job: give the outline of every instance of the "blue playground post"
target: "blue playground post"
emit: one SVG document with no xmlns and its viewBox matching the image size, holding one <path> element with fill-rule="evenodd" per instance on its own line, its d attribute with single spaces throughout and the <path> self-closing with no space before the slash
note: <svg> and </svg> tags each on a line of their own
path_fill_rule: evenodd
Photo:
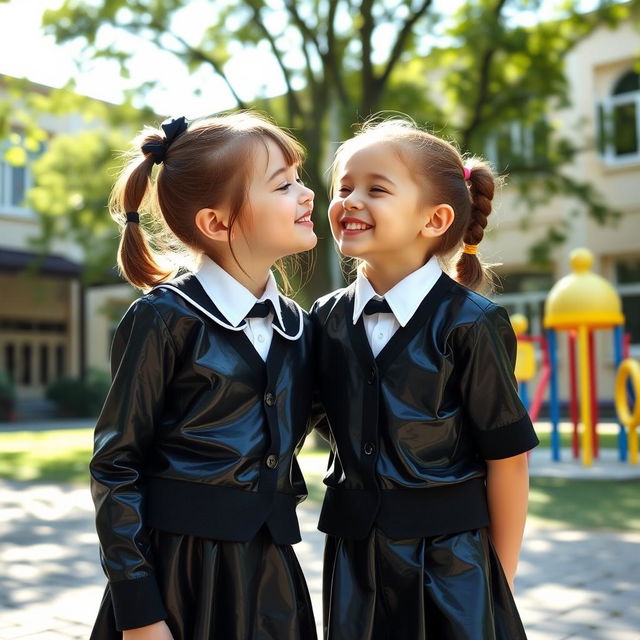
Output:
<svg viewBox="0 0 640 640">
<path fill-rule="evenodd" d="M 529 410 L 528 386 L 528 383 L 525 381 L 521 381 L 519 384 L 519 395 L 522 402 L 525 408 Z"/>
<path fill-rule="evenodd" d="M 547 340 L 551 370 L 550 383 L 550 414 L 552 426 L 551 441 L 552 461 L 560 461 L 560 444 L 559 423 L 560 419 L 559 412 L 558 385 L 558 371 L 557 348 L 556 334 L 554 329 L 547 329 Z"/>
<path fill-rule="evenodd" d="M 614 356 L 615 372 L 617 372 L 623 360 L 624 327 L 621 325 L 613 327 L 614 335 Z M 627 436 L 625 426 L 620 422 L 618 422 L 619 426 L 618 441 L 619 460 L 623 462 L 627 460 Z"/>
</svg>

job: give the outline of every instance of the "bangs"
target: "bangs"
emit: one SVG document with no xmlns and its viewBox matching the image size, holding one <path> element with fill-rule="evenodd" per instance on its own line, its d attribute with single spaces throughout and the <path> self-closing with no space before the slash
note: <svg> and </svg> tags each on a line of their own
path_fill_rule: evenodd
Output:
<svg viewBox="0 0 640 640">
<path fill-rule="evenodd" d="M 303 163 L 305 156 L 304 150 L 301 144 L 286 132 L 274 127 L 265 127 L 264 131 L 261 132 L 263 136 L 268 138 L 276 144 L 282 153 L 288 166 L 299 166 Z"/>
</svg>

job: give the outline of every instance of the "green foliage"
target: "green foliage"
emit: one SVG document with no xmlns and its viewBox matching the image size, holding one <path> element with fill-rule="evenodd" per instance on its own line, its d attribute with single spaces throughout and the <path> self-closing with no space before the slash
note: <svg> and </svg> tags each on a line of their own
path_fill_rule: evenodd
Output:
<svg viewBox="0 0 640 640">
<path fill-rule="evenodd" d="M 28 192 L 28 203 L 41 217 L 41 235 L 33 244 L 44 250 L 54 238 L 69 238 L 82 247 L 87 258 L 84 277 L 87 282 L 104 280 L 108 269 L 114 267 L 118 238 L 117 229 L 108 213 L 107 205 L 108 197 L 121 161 L 116 154 L 116 150 L 124 150 L 129 142 L 119 129 L 98 129 L 77 134 L 56 136 L 51 142 L 47 152 L 33 164 L 35 187 Z"/>
<path fill-rule="evenodd" d="M 326 168 L 334 143 L 352 134 L 353 124 L 382 109 L 406 112 L 433 131 L 457 142 L 464 153 L 486 155 L 487 146 L 503 136 L 512 121 L 534 130 L 534 152 L 531 157 L 507 144 L 500 147 L 499 169 L 509 174 L 510 183 L 521 191 L 522 215 L 530 219 L 557 194 L 568 195 L 600 223 L 611 221 L 614 211 L 591 186 L 585 184 L 569 170 L 578 153 L 595 145 L 588 140 L 579 149 L 547 114 L 567 106 L 568 94 L 563 60 L 570 51 L 600 25 L 614 26 L 627 19 L 637 20 L 640 0 L 623 3 L 601 0 L 594 11 L 580 14 L 578 3 L 560 3 L 554 18 L 541 22 L 534 14 L 546 3 L 541 0 L 468 0 L 455 12 L 442 5 L 438 14 L 432 0 L 376 1 L 319 0 L 299 2 L 291 0 L 204 0 L 198 4 L 180 0 L 66 0 L 56 9 L 45 12 L 43 27 L 61 43 L 80 39 L 86 46 L 86 55 L 116 60 L 126 75 L 132 47 L 122 48 L 114 37 L 102 48 L 98 34 L 105 27 L 128 34 L 178 57 L 191 72 L 206 70 L 223 79 L 238 107 L 255 106 L 268 112 L 301 139 L 309 152 L 305 168 L 308 183 L 316 192 L 317 229 L 323 238 L 330 237 L 326 221 L 327 189 Z M 65 216 L 92 256 L 102 255 L 90 237 L 94 221 L 103 232 L 103 205 L 96 196 L 99 178 L 90 179 L 79 210 L 65 198 L 54 207 L 66 213 L 48 214 L 43 208 L 48 188 L 55 196 L 62 190 L 60 153 L 51 144 L 51 152 L 59 156 L 52 168 L 58 172 L 57 185 L 41 186 L 35 200 L 43 219 L 45 241 L 66 231 L 54 222 Z M 241 49 L 269 50 L 280 67 L 286 88 L 284 95 L 269 99 L 260 89 L 250 105 L 240 98 L 225 67 L 235 52 Z M 32 104 L 25 112 L 52 110 L 62 114 L 78 109 L 116 127 L 157 118 L 148 113 L 135 113 L 130 101 L 121 109 L 107 109 L 98 115 L 89 103 L 77 105 L 67 89 L 45 104 Z M 328 289 L 328 263 L 334 254 L 329 242 L 325 242 L 326 251 L 318 255 L 318 268 L 309 292 L 312 297 Z M 112 165 L 102 156 L 103 164 L 80 166 L 95 159 L 88 150 L 80 150 L 77 163 L 71 163 L 76 174 L 86 175 L 98 167 L 111 171 Z M 185 31 L 194 5 L 208 8 L 207 23 Z M 20 109 L 15 115 L 26 135 L 21 147 L 37 128 Z M 559 242 L 565 231 L 560 220 L 546 241 Z M 155 84 L 152 80 L 138 88 L 137 102 L 142 101 Z M 531 258 L 541 261 L 552 247 L 534 247 Z M 8 111 L 0 105 L 0 128 L 8 131 Z M 69 184 L 70 193 L 79 194 L 76 184 Z M 518 21 L 524 11 L 534 19 Z M 50 99 L 36 94 L 33 103 Z M 12 152 L 17 163 L 26 155 Z M 98 139 L 113 144 L 104 133 Z M 581 123 L 568 123 L 572 130 Z"/>
<path fill-rule="evenodd" d="M 58 413 L 64 417 L 85 417 L 98 415 L 102 407 L 110 386 L 109 375 L 99 372 L 91 372 L 86 380 L 70 378 L 63 378 L 53 383 L 47 388 L 46 397 L 57 405 Z"/>
</svg>

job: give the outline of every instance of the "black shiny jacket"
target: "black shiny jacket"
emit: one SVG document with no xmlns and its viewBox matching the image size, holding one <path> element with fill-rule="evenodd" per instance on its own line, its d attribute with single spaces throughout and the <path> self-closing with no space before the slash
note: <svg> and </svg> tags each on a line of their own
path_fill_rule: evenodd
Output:
<svg viewBox="0 0 640 640">
<path fill-rule="evenodd" d="M 438 535 L 476 529 L 489 524 L 485 487 L 486 459 L 506 458 L 527 451 L 538 443 L 529 417 L 519 398 L 514 373 L 516 339 L 505 310 L 459 284 L 443 273 L 407 325 L 399 329 L 375 359 L 366 338 L 362 316 L 353 324 L 354 285 L 319 299 L 310 312 L 314 325 L 320 403 L 326 413 L 324 428 L 333 447 L 319 528 L 324 532 L 344 537 L 364 538 L 375 524 L 393 538 Z"/>
<path fill-rule="evenodd" d="M 301 540 L 294 508 L 306 495 L 306 487 L 295 456 L 306 435 L 312 392 L 310 365 L 311 335 L 308 315 L 291 300 L 280 297 L 284 327 L 274 323 L 273 338 L 266 364 L 243 332 L 230 327 L 194 276 L 187 276 L 169 285 L 161 285 L 132 304 L 119 325 L 112 346 L 112 385 L 96 426 L 94 454 L 90 466 L 92 491 L 103 566 L 108 578 L 117 618 L 135 619 L 135 612 L 125 612 L 131 607 L 161 610 L 148 543 L 149 528 L 228 541 L 250 540 L 264 524 L 277 544 L 292 543 Z"/>
</svg>

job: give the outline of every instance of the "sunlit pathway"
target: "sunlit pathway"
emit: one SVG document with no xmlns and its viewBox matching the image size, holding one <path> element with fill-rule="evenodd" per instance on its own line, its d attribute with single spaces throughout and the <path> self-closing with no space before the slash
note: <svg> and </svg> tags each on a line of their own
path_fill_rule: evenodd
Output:
<svg viewBox="0 0 640 640">
<path fill-rule="evenodd" d="M 98 562 L 97 538 L 93 530 L 93 508 L 86 488 L 51 485 L 26 485 L 0 481 L 0 638 L 27 640 L 86 639 L 104 588 L 104 578 Z M 517 591 L 517 599 L 531 640 L 640 640 L 640 534 L 588 533 L 574 531 L 530 528 L 526 536 Z M 321 609 L 322 536 L 315 528 L 318 512 L 316 507 L 303 505 L 300 511 L 304 540 L 296 549 L 308 580 L 319 622 Z"/>
</svg>

